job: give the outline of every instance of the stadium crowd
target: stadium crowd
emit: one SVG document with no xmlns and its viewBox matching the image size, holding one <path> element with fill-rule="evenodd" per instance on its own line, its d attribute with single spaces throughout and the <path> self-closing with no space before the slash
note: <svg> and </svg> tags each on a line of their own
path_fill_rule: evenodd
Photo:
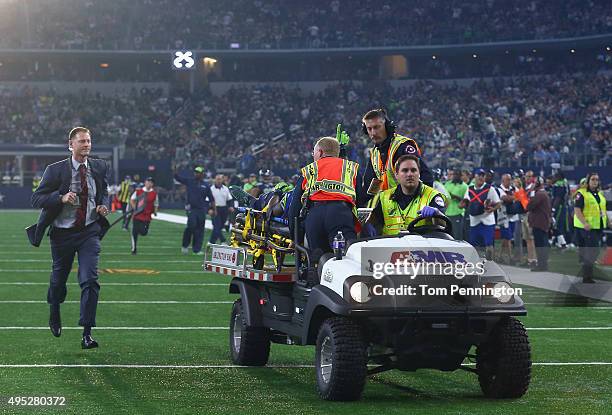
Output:
<svg viewBox="0 0 612 415">
<path fill-rule="evenodd" d="M 9 0 L 3 2 L 3 12 L 0 16 L 0 32 L 12 34 L 0 39 L 0 48 L 67 49 L 153 49 L 198 48 L 221 49 L 238 48 L 261 49 L 294 48 L 355 47 L 466 43 L 581 36 L 612 32 L 612 18 L 609 12 L 609 0 L 569 0 L 562 2 L 551 0 L 532 0 L 528 2 L 510 2 L 499 0 L 474 0 L 458 1 L 434 0 L 426 2 L 389 0 L 385 2 L 346 0 L 318 0 L 306 2 L 288 2 L 277 0 L 239 0 L 228 2 L 189 0 L 121 0 L 105 1 L 57 0 L 53 1 L 31 0 Z"/>
<path fill-rule="evenodd" d="M 178 168 L 186 166 L 189 160 L 200 160 L 213 172 L 221 168 L 236 168 L 245 175 L 261 168 L 276 170 L 296 169 L 309 159 L 313 138 L 334 133 L 337 123 L 342 123 L 352 137 L 351 158 L 359 161 L 366 155 L 368 140 L 359 132 L 360 116 L 371 106 L 386 107 L 401 131 L 418 140 L 431 167 L 510 166 L 545 166 L 555 163 L 601 166 L 609 165 L 612 154 L 611 139 L 612 114 L 611 110 L 612 80 L 608 74 L 525 78 L 507 80 L 479 81 L 468 86 L 421 81 L 404 88 L 393 88 L 388 84 L 335 83 L 318 93 L 306 94 L 296 88 L 282 86 L 234 87 L 218 97 L 209 93 L 191 97 L 176 95 L 168 97 L 155 90 L 133 90 L 121 96 L 109 97 L 87 93 L 68 95 L 25 89 L 16 94 L 8 91 L 0 92 L 0 142 L 11 143 L 61 142 L 66 125 L 88 125 L 100 143 L 125 145 L 141 157 L 150 159 L 175 158 Z M 282 133 L 287 135 L 272 144 L 271 138 Z"/>
</svg>

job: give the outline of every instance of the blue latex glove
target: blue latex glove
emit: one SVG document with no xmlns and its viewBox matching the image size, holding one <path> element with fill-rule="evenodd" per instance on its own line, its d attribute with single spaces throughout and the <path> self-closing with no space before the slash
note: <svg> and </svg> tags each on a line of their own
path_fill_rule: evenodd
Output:
<svg viewBox="0 0 612 415">
<path fill-rule="evenodd" d="M 434 208 L 430 206 L 425 206 L 422 210 L 418 211 L 417 214 L 423 217 L 428 218 L 441 213 L 440 212 L 437 208 Z"/>
</svg>

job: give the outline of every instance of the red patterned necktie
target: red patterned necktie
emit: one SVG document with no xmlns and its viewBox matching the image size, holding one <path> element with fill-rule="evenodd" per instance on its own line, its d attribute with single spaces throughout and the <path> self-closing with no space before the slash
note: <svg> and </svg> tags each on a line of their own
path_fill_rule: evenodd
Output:
<svg viewBox="0 0 612 415">
<path fill-rule="evenodd" d="M 75 227 L 80 228 L 84 228 L 86 221 L 87 206 L 88 198 L 88 190 L 86 168 L 85 164 L 81 164 L 78 169 L 80 180 L 80 192 L 78 196 L 79 198 L 79 205 L 76 211 Z"/>
</svg>

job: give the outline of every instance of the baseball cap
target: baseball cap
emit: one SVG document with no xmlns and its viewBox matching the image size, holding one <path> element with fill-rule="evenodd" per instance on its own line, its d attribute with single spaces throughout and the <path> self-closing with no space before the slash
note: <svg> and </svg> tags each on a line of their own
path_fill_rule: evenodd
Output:
<svg viewBox="0 0 612 415">
<path fill-rule="evenodd" d="M 147 177 L 146 176 L 145 181 L 148 181 L 155 182 L 154 178 L 151 176 Z"/>
<path fill-rule="evenodd" d="M 476 175 L 483 175 L 487 172 L 484 169 L 480 168 L 481 169 L 477 169 L 475 172 Z"/>
<path fill-rule="evenodd" d="M 194 168 L 194 172 L 199 173 L 204 173 L 204 168 L 200 166 L 198 166 Z"/>
</svg>

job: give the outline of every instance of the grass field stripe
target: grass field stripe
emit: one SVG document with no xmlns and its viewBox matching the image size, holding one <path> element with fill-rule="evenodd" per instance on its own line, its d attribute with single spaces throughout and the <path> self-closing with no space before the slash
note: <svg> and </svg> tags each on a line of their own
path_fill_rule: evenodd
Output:
<svg viewBox="0 0 612 415">
<path fill-rule="evenodd" d="M 7 365 L 2 364 L 0 368 L 110 368 L 143 369 L 151 368 L 156 369 L 217 369 L 238 368 L 251 369 L 255 367 L 251 366 L 227 365 L 164 365 L 142 364 L 6 364 Z M 259 368 L 260 369 L 271 368 L 269 369 L 288 368 L 314 368 L 314 365 L 267 365 Z"/>
<path fill-rule="evenodd" d="M 50 274 L 50 268 L 46 268 L 44 269 L 0 269 L 0 272 L 23 273 L 29 273 L 33 272 L 38 273 L 45 273 Z M 180 274 L 187 274 L 196 273 L 201 275 L 206 274 L 211 274 L 200 270 L 155 270 L 161 274 L 165 273 Z M 223 277 L 221 276 L 215 275 L 215 277 Z M 49 264 L 51 263 L 51 260 L 48 260 Z M 104 268 L 103 266 L 99 268 Z"/>
<path fill-rule="evenodd" d="M 149 260 L 145 259 L 141 260 L 135 259 L 129 263 L 138 263 L 142 262 L 151 263 L 175 263 L 198 264 L 202 264 L 203 260 L 199 259 L 193 260 Z M 31 263 L 50 263 L 52 259 L 0 259 L 0 262 L 16 262 L 20 263 L 24 262 Z M 101 260 L 101 264 L 108 263 L 125 263 L 125 260 Z M 201 257 L 201 255 L 197 255 L 196 257 Z"/>
<path fill-rule="evenodd" d="M 168 326 L 164 327 L 142 326 L 137 326 L 133 327 L 129 326 L 120 326 L 114 327 L 111 326 L 107 327 L 96 327 L 96 330 L 227 330 L 227 327 L 203 326 Z M 602 327 L 527 327 L 527 331 L 564 331 L 587 330 L 612 330 L 612 326 L 604 326 Z M 0 330 L 48 330 L 49 326 L 0 326 Z M 81 330 L 83 327 L 63 327 L 63 329 L 70 330 Z"/>
<path fill-rule="evenodd" d="M 102 286 L 228 286 L 228 283 L 160 283 L 154 283 L 144 282 L 140 283 L 136 282 L 102 282 Z M 31 285 L 42 285 L 47 286 L 50 284 L 47 282 L 0 282 L 0 285 L 30 286 Z M 68 285 L 76 286 L 80 284 L 77 283 L 66 283 Z"/>
<path fill-rule="evenodd" d="M 158 301 L 148 301 L 126 300 L 125 301 L 119 300 L 102 300 L 97 303 L 104 304 L 233 304 L 233 301 L 174 301 L 170 300 Z M 41 303 L 47 304 L 47 301 L 41 300 L 0 300 L 0 304 L 36 304 Z M 64 301 L 64 304 L 80 304 L 80 301 Z"/>
<path fill-rule="evenodd" d="M 531 327 L 526 328 L 527 330 L 532 331 L 546 331 L 569 330 L 612 330 L 612 326 L 604 326 L 602 327 L 537 327 L 529 328 Z"/>
<path fill-rule="evenodd" d="M 268 365 L 260 367 L 232 365 L 164 365 L 142 364 L 1 364 L 0 368 L 114 368 L 137 369 L 145 369 L 149 368 L 158 369 L 225 369 L 229 368 L 260 369 L 299 368 L 306 368 L 310 369 L 316 367 L 313 365 Z M 611 366 L 612 362 L 533 362 L 532 366 Z M 472 366 L 475 364 L 465 364 L 461 366 Z"/>
<path fill-rule="evenodd" d="M 197 326 L 191 327 L 187 326 L 183 327 L 178 326 L 174 327 L 170 326 L 166 327 L 147 327 L 143 326 L 139 327 L 132 327 L 123 326 L 119 327 L 96 327 L 95 329 L 96 331 L 103 330 L 228 330 L 228 327 L 202 326 Z M 6 326 L 4 327 L 0 327 L 0 330 L 49 330 L 48 326 L 27 327 L 13 326 Z M 62 330 L 81 330 L 84 328 L 79 326 L 77 327 L 62 327 Z"/>
</svg>

